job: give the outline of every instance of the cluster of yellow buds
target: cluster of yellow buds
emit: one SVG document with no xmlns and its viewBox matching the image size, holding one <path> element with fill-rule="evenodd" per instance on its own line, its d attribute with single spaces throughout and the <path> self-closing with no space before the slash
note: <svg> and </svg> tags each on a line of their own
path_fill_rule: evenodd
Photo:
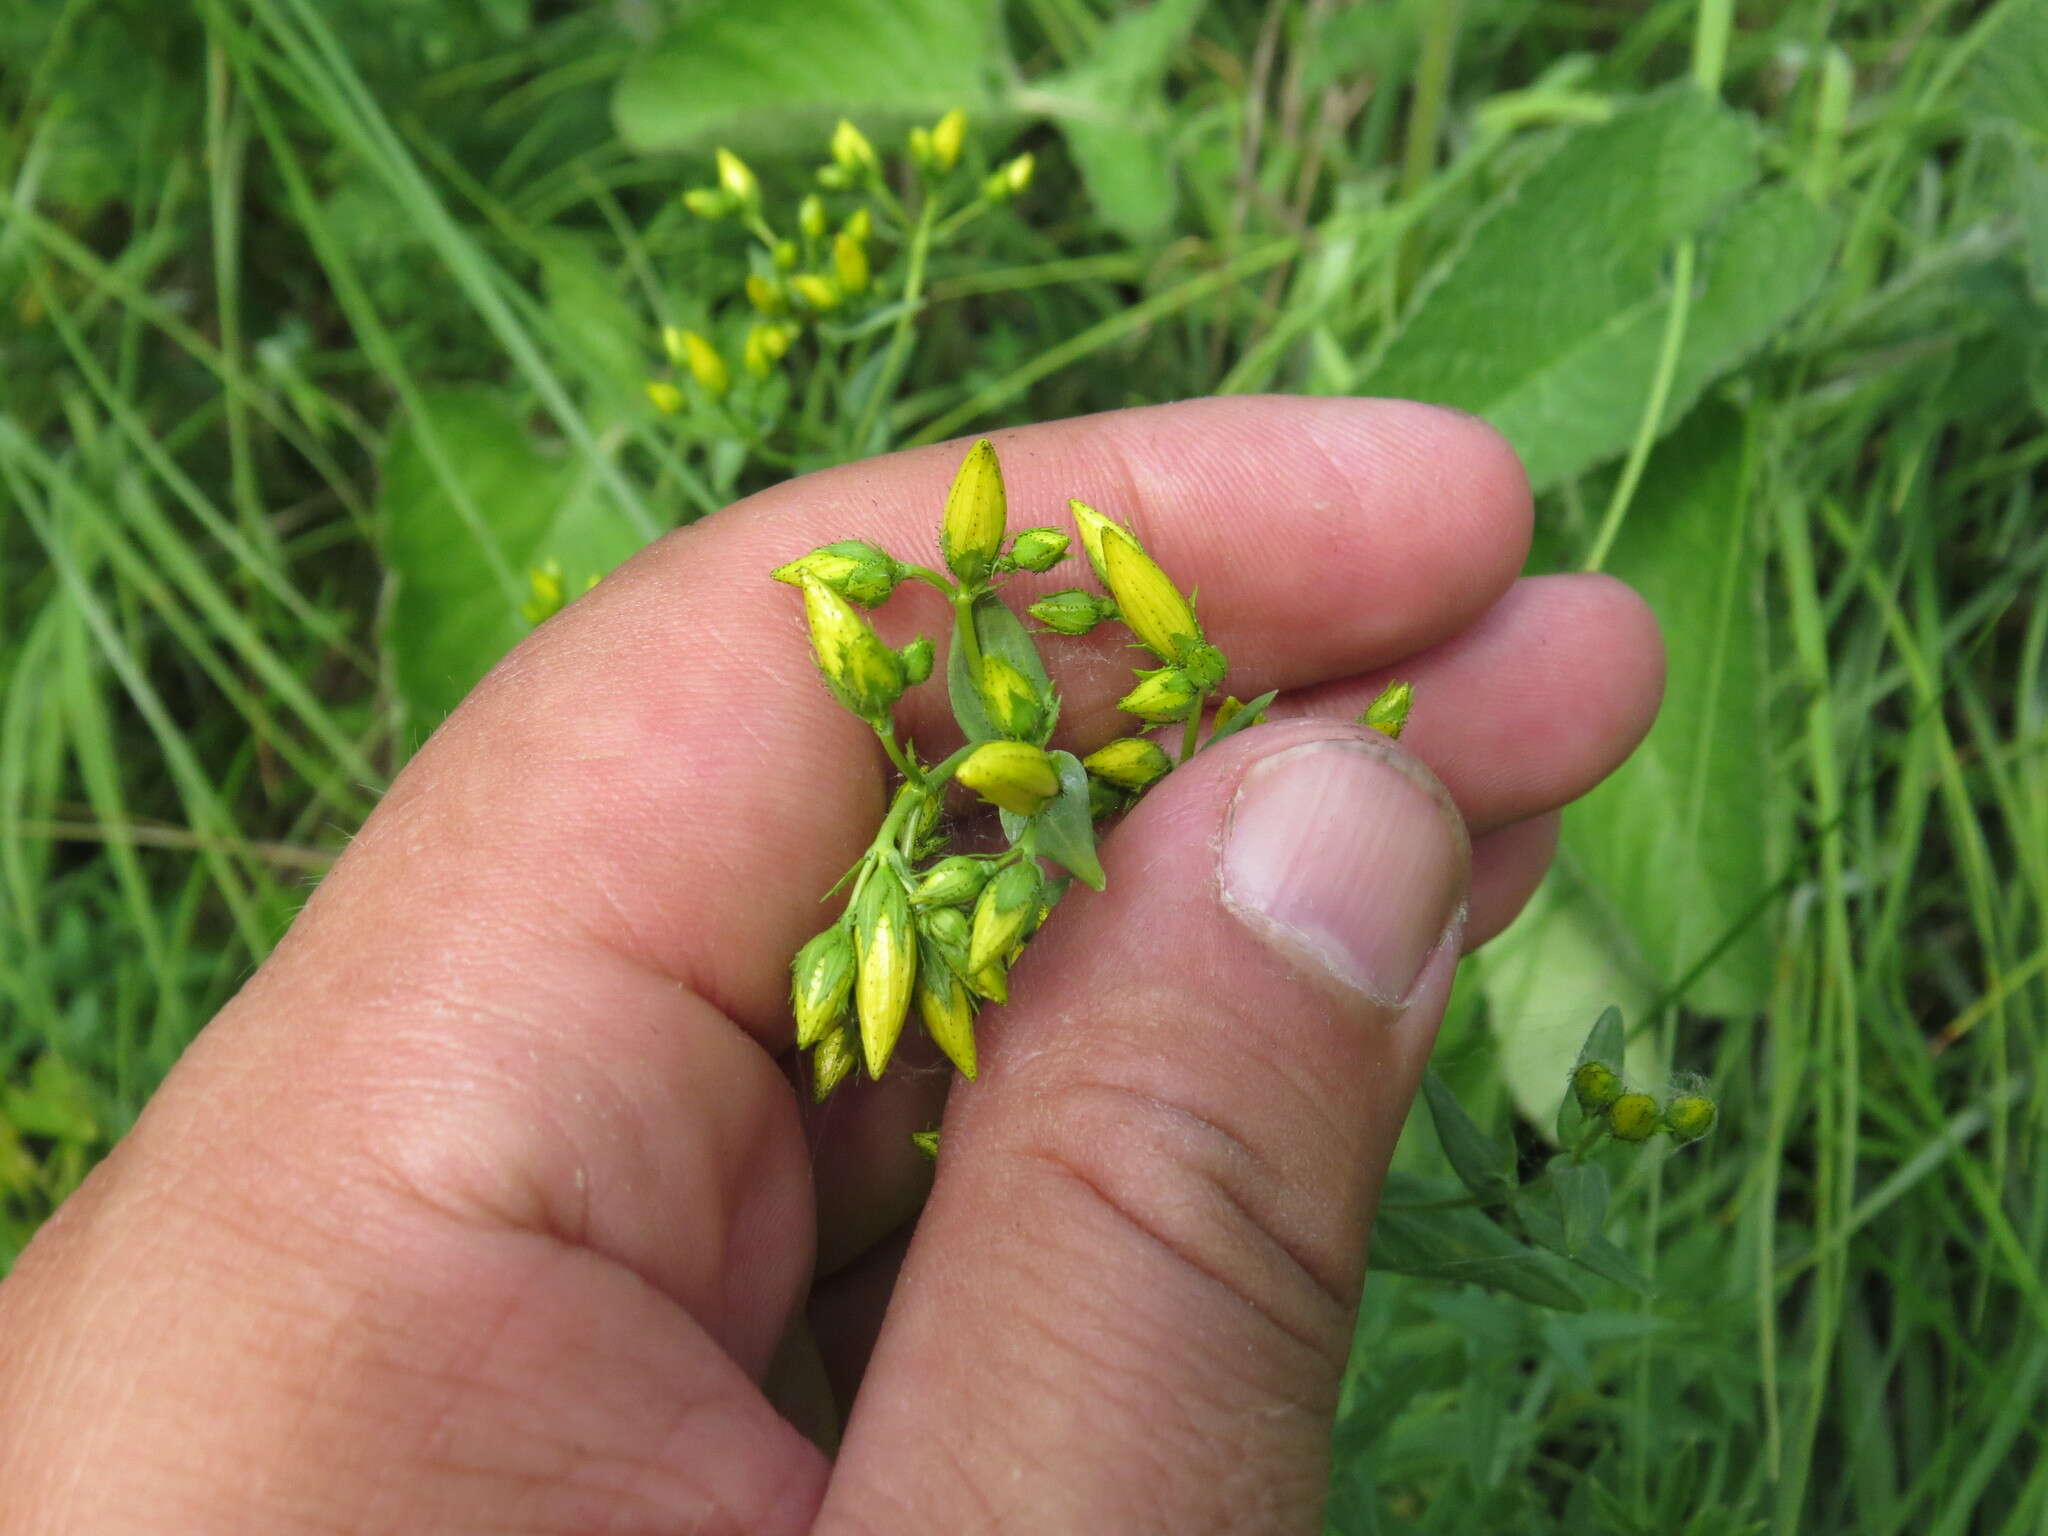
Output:
<svg viewBox="0 0 2048 1536">
<path fill-rule="evenodd" d="M 520 614 L 529 624 L 538 625 L 558 612 L 574 597 L 559 560 L 550 557 L 527 571 L 529 592 L 519 609 Z M 595 587 L 601 577 L 593 573 L 583 581 L 580 591 L 587 591 Z"/>
<path fill-rule="evenodd" d="M 715 150 L 713 184 L 686 189 L 683 205 L 702 220 L 740 224 L 755 240 L 741 285 L 749 313 L 743 327 L 737 322 L 710 327 L 728 335 L 725 350 L 705 331 L 665 327 L 661 342 L 675 376 L 650 380 L 646 394 L 659 411 L 673 416 L 687 411 L 690 399 L 680 381 L 687 378 L 710 402 L 723 398 L 732 388 L 735 370 L 726 362 L 736 335 L 738 364 L 753 379 L 769 379 L 808 330 L 858 304 L 879 304 L 886 297 L 915 298 L 915 294 L 880 294 L 872 245 L 878 215 L 894 219 L 895 242 L 904 244 L 913 221 L 897 198 L 875 146 L 855 124 L 842 118 L 830 135 L 828 160 L 816 170 L 817 185 L 828 193 L 852 193 L 862 200 L 837 219 L 818 190 L 804 194 L 786 225 L 774 221 L 756 171 L 729 147 Z M 968 116 L 957 108 L 930 125 L 912 128 L 904 148 L 931 201 L 963 160 L 968 138 Z M 938 234 L 943 240 L 976 211 L 1009 201 L 1029 187 L 1035 162 L 1025 153 L 997 167 Z"/>
<path fill-rule="evenodd" d="M 963 1075 L 977 1072 L 974 1022 L 980 1006 L 1007 1000 L 1010 969 L 1073 877 L 1101 885 L 1092 827 L 1097 817 L 1126 804 L 1173 766 L 1158 744 L 1133 736 L 1098 749 L 1085 762 L 1048 746 L 1059 704 L 1031 636 L 1002 601 L 996 587 L 1014 573 L 1048 571 L 1066 557 L 1072 536 L 1054 527 L 1027 527 L 1012 535 L 1001 462 L 985 439 L 964 455 L 938 519 L 938 568 L 906 560 L 869 541 L 850 537 L 815 548 L 773 570 L 773 578 L 801 590 L 813 657 L 832 696 L 871 725 L 902 778 L 887 816 L 850 878 L 854 889 L 845 913 L 805 945 L 792 962 L 791 1001 L 799 1047 L 810 1053 L 813 1092 L 822 1100 L 860 1064 L 878 1077 L 893 1058 L 913 1006 L 927 1033 Z M 937 587 L 952 606 L 956 631 L 948 669 L 949 696 L 967 743 L 939 764 L 925 764 L 896 734 L 893 711 L 902 694 L 934 671 L 936 647 L 925 636 L 893 649 L 862 612 L 888 601 L 905 580 Z M 941 809 L 948 786 L 957 783 L 999 814 L 1008 849 L 975 855 L 951 851 Z"/>
<path fill-rule="evenodd" d="M 1625 1143 L 1643 1143 L 1661 1130 L 1679 1145 L 1696 1141 L 1710 1133 L 1718 1119 L 1718 1106 L 1697 1081 L 1687 1079 L 1662 1106 L 1650 1093 L 1629 1089 L 1615 1066 L 1597 1059 L 1588 1059 L 1575 1066 L 1570 1084 L 1580 1109 L 1590 1119 L 1597 1119 L 1612 1138 Z"/>
</svg>

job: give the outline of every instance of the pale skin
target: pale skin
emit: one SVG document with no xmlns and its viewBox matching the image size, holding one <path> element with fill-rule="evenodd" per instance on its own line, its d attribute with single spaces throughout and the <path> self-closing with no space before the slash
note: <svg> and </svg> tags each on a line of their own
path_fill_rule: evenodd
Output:
<svg viewBox="0 0 2048 1536">
<path fill-rule="evenodd" d="M 1496 435 L 1462 415 L 1397 402 L 1251 399 L 1151 408 L 998 433 L 1016 526 L 1054 522 L 1071 494 L 1129 523 L 1199 604 L 1240 696 L 1287 689 L 1276 716 L 1167 779 L 1103 844 L 1108 892 L 1070 899 L 1016 970 L 1012 1006 L 984 1019 L 981 1081 L 957 1088 L 919 1064 L 806 1115 L 788 1077 L 787 959 L 825 917 L 818 899 L 866 843 L 883 808 L 887 769 L 870 731 L 831 702 L 813 670 L 795 596 L 765 573 L 815 544 L 856 535 L 924 559 L 961 445 L 915 451 L 790 482 L 658 543 L 521 645 L 414 759 L 275 953 L 188 1052 L 129 1137 L 33 1244 L 0 1295 L 0 1532 L 497 1530 L 507 1532 L 1314 1531 L 1372 1203 L 1433 1034 L 1454 956 L 1507 923 L 1549 862 L 1559 810 L 1625 758 L 1656 711 L 1663 653 L 1644 605 L 1604 577 L 1519 579 L 1531 518 L 1521 471 Z M 1216 892 L 1215 853 L 1246 775 L 1289 746 L 1354 740 L 1353 718 L 1391 676 L 1416 683 L 1415 717 L 1402 745 L 1455 802 L 1462 917 L 1397 1006 L 1341 993 L 1307 961 L 1263 942 Z M 1044 645 L 1066 699 L 1061 738 L 1086 750 L 1115 734 L 1132 658 L 1105 635 Z M 889 639 L 944 632 L 943 600 L 911 585 L 880 618 Z M 950 747 L 941 688 L 905 700 L 903 726 L 927 753 Z M 852 1408 L 835 1458 L 791 1425 L 825 1416 L 818 1366 Z M 907 1135 L 945 1114 L 937 1187 Z M 1019 592 L 1087 583 L 1073 561 Z"/>
</svg>

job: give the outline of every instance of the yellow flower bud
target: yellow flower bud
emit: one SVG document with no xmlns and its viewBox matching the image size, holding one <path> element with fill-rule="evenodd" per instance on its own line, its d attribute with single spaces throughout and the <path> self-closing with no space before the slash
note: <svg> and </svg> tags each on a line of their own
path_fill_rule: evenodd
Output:
<svg viewBox="0 0 2048 1536">
<path fill-rule="evenodd" d="M 866 251 L 862 245 L 844 232 L 833 238 L 833 259 L 834 271 L 839 288 L 849 295 L 857 295 L 865 291 L 870 281 L 870 268 Z"/>
<path fill-rule="evenodd" d="M 919 167 L 930 167 L 933 160 L 933 149 L 932 136 L 929 129 L 921 125 L 910 128 L 906 144 L 911 158 Z"/>
<path fill-rule="evenodd" d="M 684 331 L 681 336 L 685 365 L 693 378 L 713 398 L 721 397 L 730 387 L 730 374 L 721 355 L 708 339 L 693 331 Z"/>
<path fill-rule="evenodd" d="M 726 148 L 720 146 L 715 152 L 719 184 L 725 193 L 741 207 L 749 209 L 759 202 L 759 186 L 756 177 L 743 160 Z"/>
<path fill-rule="evenodd" d="M 814 193 L 809 193 L 800 201 L 797 214 L 797 220 L 800 231 L 808 240 L 817 241 L 823 237 L 828 227 L 827 213 L 822 199 Z"/>
<path fill-rule="evenodd" d="M 1034 929 L 1043 903 L 1042 878 L 1035 862 L 1025 858 L 1005 867 L 980 895 L 973 914 L 968 962 L 968 977 L 985 996 L 995 996 L 983 986 L 983 979 L 988 970 L 1006 970 L 1011 953 Z"/>
<path fill-rule="evenodd" d="M 792 1008 L 796 1022 L 796 1045 L 804 1050 L 820 1042 L 839 1022 L 846 1010 L 854 978 L 855 960 L 853 936 L 843 923 L 836 923 L 814 937 L 798 952 L 791 965 Z"/>
<path fill-rule="evenodd" d="M 743 350 L 743 362 L 750 374 L 763 379 L 772 373 L 799 332 L 793 323 L 785 322 L 780 324 L 758 323 L 749 328 Z"/>
<path fill-rule="evenodd" d="M 1606 1110 L 1620 1098 L 1624 1090 L 1621 1079 L 1611 1066 L 1596 1060 L 1590 1060 L 1577 1065 L 1572 1075 L 1572 1090 L 1581 1110 L 1589 1115 L 1596 1115 Z"/>
<path fill-rule="evenodd" d="M 871 626 L 846 600 L 819 579 L 806 575 L 800 577 L 813 650 L 829 690 L 852 712 L 879 725 L 903 691 L 905 682 L 901 658 L 877 636 Z"/>
<path fill-rule="evenodd" d="M 970 931 L 967 915 L 955 906 L 926 906 L 918 912 L 920 932 L 938 946 L 949 964 L 957 971 L 964 971 L 967 962 Z M 971 861 L 981 867 L 982 872 L 975 877 L 975 891 L 966 900 L 974 900 L 987 882 L 987 861 L 977 859 Z"/>
<path fill-rule="evenodd" d="M 819 548 L 772 571 L 775 580 L 799 587 L 807 576 L 820 581 L 851 601 L 872 608 L 887 600 L 904 574 L 901 566 L 881 548 L 861 540 L 842 540 Z"/>
<path fill-rule="evenodd" d="M 916 998 L 920 1019 L 927 1033 L 964 1077 L 973 1080 L 978 1073 L 973 1028 L 975 1010 L 973 1000 L 961 979 L 946 962 L 937 947 L 925 941 L 921 946 L 916 984 Z"/>
<path fill-rule="evenodd" d="M 1123 621 L 1141 643 L 1164 661 L 1177 661 L 1202 643 L 1202 634 L 1190 603 L 1129 533 L 1114 524 L 1100 531 L 1099 540 L 1105 584 L 1121 610 Z"/>
<path fill-rule="evenodd" d="M 849 173 L 866 174 L 876 172 L 879 168 L 878 158 L 870 142 L 862 132 L 847 119 L 841 118 L 835 128 L 831 142 L 831 155 L 838 167 Z"/>
<path fill-rule="evenodd" d="M 990 867 L 988 860 L 967 855 L 953 855 L 940 860 L 923 873 L 912 895 L 913 904 L 922 907 L 949 908 L 975 900 L 986 883 Z M 928 928 L 937 914 L 928 914 L 925 920 Z"/>
<path fill-rule="evenodd" d="M 1192 713 L 1200 692 L 1182 670 L 1171 666 L 1142 674 L 1139 684 L 1118 702 L 1118 708 L 1150 723 L 1161 724 L 1183 721 Z"/>
<path fill-rule="evenodd" d="M 964 582 L 975 585 L 986 579 L 1000 553 L 1006 529 L 1007 506 L 1001 464 L 991 442 L 984 438 L 974 444 L 957 472 L 946 501 L 940 543 L 945 565 Z"/>
<path fill-rule="evenodd" d="M 1008 557 L 1018 569 L 1035 573 L 1048 571 L 1066 557 L 1071 541 L 1065 532 L 1053 528 L 1032 528 L 1021 531 L 1012 542 Z"/>
<path fill-rule="evenodd" d="M 803 273 L 790 279 L 789 287 L 807 306 L 820 313 L 826 313 L 838 307 L 842 301 L 841 293 L 831 281 L 817 274 Z"/>
<path fill-rule="evenodd" d="M 1412 706 L 1414 691 L 1412 684 L 1407 682 L 1397 682 L 1385 688 L 1361 716 L 1358 722 L 1393 739 L 1399 739 Z"/>
<path fill-rule="evenodd" d="M 911 1001 L 917 972 L 917 944 L 905 891 L 899 879 L 886 866 L 873 868 L 857 907 L 855 921 L 857 956 L 855 1002 L 862 1051 L 870 1078 L 880 1078 L 901 1034 Z"/>
<path fill-rule="evenodd" d="M 1082 759 L 1083 766 L 1093 775 L 1121 789 L 1137 792 L 1148 787 L 1171 770 L 1173 762 L 1158 744 L 1143 737 L 1128 737 L 1113 741 Z"/>
<path fill-rule="evenodd" d="M 731 209 L 731 200 L 723 190 L 708 188 L 692 188 L 684 192 L 682 200 L 687 210 L 699 218 L 715 221 L 723 218 Z"/>
<path fill-rule="evenodd" d="M 1655 1099 L 1647 1093 L 1624 1093 L 1610 1104 L 1606 1111 L 1609 1129 L 1616 1140 L 1633 1143 L 1647 1140 L 1658 1127 L 1660 1117 Z"/>
<path fill-rule="evenodd" d="M 665 325 L 660 328 L 659 336 L 664 355 L 671 366 L 682 367 L 685 360 L 685 353 L 682 330 L 672 325 Z"/>
<path fill-rule="evenodd" d="M 1029 152 L 1016 156 L 1003 167 L 1001 172 L 1007 192 L 1012 197 L 1018 196 L 1028 189 L 1032 181 L 1035 168 L 1035 155 Z"/>
<path fill-rule="evenodd" d="M 968 118 L 962 109 L 956 108 L 947 112 L 932 128 L 929 141 L 931 161 L 935 169 L 941 172 L 949 171 L 958 163 L 964 144 Z"/>
<path fill-rule="evenodd" d="M 1026 817 L 1037 814 L 1058 795 L 1060 787 L 1057 772 L 1048 754 L 1027 742 L 1009 740 L 984 742 L 960 765 L 955 775 L 959 782 L 1001 808 Z"/>
<path fill-rule="evenodd" d="M 1033 681 L 1000 656 L 988 652 L 982 657 L 978 687 L 980 698 L 991 724 L 1006 737 L 1035 742 L 1045 730 L 1047 713 L 1046 702 Z"/>
<path fill-rule="evenodd" d="M 775 242 L 771 249 L 771 258 L 774 265 L 778 270 L 789 271 L 795 268 L 800 258 L 800 252 L 796 242 L 785 238 Z"/>
<path fill-rule="evenodd" d="M 1101 543 L 1103 531 L 1117 527 L 1113 521 L 1078 499 L 1070 499 L 1067 506 L 1074 520 L 1083 550 L 1098 580 L 1108 586 L 1108 577 L 1102 554 Z"/>
<path fill-rule="evenodd" d="M 647 396 L 656 409 L 666 415 L 679 415 L 686 409 L 686 401 L 680 390 L 673 384 L 664 380 L 649 380 L 645 387 Z"/>
<path fill-rule="evenodd" d="M 1115 605 L 1108 600 L 1080 589 L 1070 589 L 1043 597 L 1028 607 L 1027 612 L 1052 631 L 1070 636 L 1087 634 L 1105 619 L 1115 616 Z"/>
<path fill-rule="evenodd" d="M 1683 1143 L 1700 1139 L 1712 1130 L 1718 1117 L 1718 1110 L 1714 1100 L 1702 1094 L 1688 1093 L 1675 1096 L 1664 1111 L 1664 1126 L 1674 1140 Z"/>
<path fill-rule="evenodd" d="M 980 997 L 1001 1004 L 1008 1002 L 1006 964 L 999 960 L 992 962 L 981 970 L 970 974 L 967 979 L 970 990 Z"/>
<path fill-rule="evenodd" d="M 529 623 L 537 625 L 561 610 L 566 601 L 563 572 L 558 560 L 550 557 L 541 564 L 528 569 L 530 595 L 519 611 Z"/>
<path fill-rule="evenodd" d="M 941 1136 L 941 1131 L 935 1128 L 911 1133 L 911 1142 L 929 1161 L 936 1162 L 939 1152 Z"/>
<path fill-rule="evenodd" d="M 812 1090 L 814 1102 L 823 1103 L 856 1065 L 860 1055 L 852 1029 L 842 1027 L 831 1030 L 812 1050 Z"/>
<path fill-rule="evenodd" d="M 844 233 L 853 240 L 864 244 L 871 238 L 873 223 L 871 211 L 864 206 L 855 210 L 848 218 L 844 226 Z"/>
<path fill-rule="evenodd" d="M 749 273 L 744 282 L 744 291 L 749 304 L 759 313 L 770 316 L 778 316 L 787 310 L 787 296 L 781 285 L 759 273 Z"/>
</svg>

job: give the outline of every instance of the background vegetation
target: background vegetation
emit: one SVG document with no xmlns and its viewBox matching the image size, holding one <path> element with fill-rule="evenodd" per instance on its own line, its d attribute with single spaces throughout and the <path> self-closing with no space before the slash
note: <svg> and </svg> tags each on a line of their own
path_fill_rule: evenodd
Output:
<svg viewBox="0 0 2048 1536">
<path fill-rule="evenodd" d="M 1675 659 L 1667 712 L 1642 757 L 1569 820 L 1562 865 L 1531 915 L 1463 981 L 1438 1064 L 1478 1120 L 1537 1165 L 1564 1068 L 1601 1005 L 1623 1006 L 1636 1071 L 1700 1068 L 1723 1105 L 1714 1139 L 1617 1163 L 1609 1233 L 1648 1287 L 1578 1275 L 1564 1296 L 1481 1254 L 1414 1254 L 1367 1297 L 1329 1517 L 1339 1532 L 2048 1532 L 2048 1082 L 2048 615 L 2041 482 L 2048 443 L 2048 7 L 2039 0 L 1496 0 L 1434 3 L 817 0 L 37 0 L 0 11 L 0 1265 L 122 1129 L 193 1031 L 237 985 L 448 701 L 519 631 L 525 567 L 548 555 L 593 574 L 660 529 L 808 464 L 994 424 L 1221 390 L 1408 393 L 1484 412 L 1523 450 L 1540 495 L 1539 568 L 1605 565 L 1659 606 Z M 728 327 L 734 236 L 679 209 L 725 141 L 792 197 L 842 110 L 887 143 L 955 104 L 974 115 L 973 167 L 1034 151 L 1033 189 L 935 256 L 899 378 L 815 358 L 776 398 L 662 415 L 645 395 L 659 323 Z M 1446 1171 L 1428 1136 L 1403 1149 L 1409 1191 Z"/>
</svg>

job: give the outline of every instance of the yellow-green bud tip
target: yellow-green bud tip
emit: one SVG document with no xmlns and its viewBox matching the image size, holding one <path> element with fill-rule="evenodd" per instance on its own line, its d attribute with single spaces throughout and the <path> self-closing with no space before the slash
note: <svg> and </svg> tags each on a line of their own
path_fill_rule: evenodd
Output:
<svg viewBox="0 0 2048 1536">
<path fill-rule="evenodd" d="M 1025 741 L 988 741 L 976 749 L 956 770 L 957 780 L 996 806 L 1025 817 L 1036 815 L 1059 794 L 1060 786 L 1056 769 L 1047 753 Z"/>
<path fill-rule="evenodd" d="M 1142 791 L 1172 769 L 1171 759 L 1157 743 L 1143 737 L 1128 737 L 1113 741 L 1082 759 L 1083 765 L 1091 774 L 1120 789 L 1133 792 Z"/>
<path fill-rule="evenodd" d="M 942 523 L 940 546 L 946 566 L 965 583 L 984 582 L 1000 553 L 1006 529 L 1007 503 L 1000 462 L 992 443 L 984 438 L 975 443 L 960 466 L 947 496 Z"/>
<path fill-rule="evenodd" d="M 1176 662 L 1202 644 L 1202 635 L 1191 605 L 1128 531 L 1113 525 L 1102 530 L 1099 539 L 1104 582 L 1122 612 L 1123 620 L 1140 642 L 1163 661 Z"/>
<path fill-rule="evenodd" d="M 1658 1128 L 1660 1118 L 1657 1103 L 1650 1094 L 1638 1093 L 1623 1093 L 1608 1106 L 1606 1113 L 1609 1129 L 1616 1140 L 1633 1143 L 1646 1141 Z"/>
<path fill-rule="evenodd" d="M 1718 1108 L 1712 1099 L 1700 1094 L 1683 1094 L 1673 1098 L 1664 1111 L 1665 1128 L 1673 1139 L 1682 1143 L 1700 1139 L 1712 1131 L 1718 1116 Z"/>
<path fill-rule="evenodd" d="M 1576 1067 L 1572 1075 L 1572 1089 L 1580 1108 L 1588 1115 L 1599 1114 L 1613 1104 L 1623 1094 L 1623 1084 L 1618 1074 L 1608 1064 L 1590 1059 Z"/>
<path fill-rule="evenodd" d="M 1413 704 L 1414 690 L 1412 683 L 1403 681 L 1389 684 L 1359 718 L 1359 723 L 1380 732 L 1392 739 L 1399 739 Z"/>
<path fill-rule="evenodd" d="M 719 147 L 714 151 L 720 188 L 740 206 L 751 206 L 759 200 L 759 186 L 755 175 L 745 162 L 727 148 Z"/>
</svg>

